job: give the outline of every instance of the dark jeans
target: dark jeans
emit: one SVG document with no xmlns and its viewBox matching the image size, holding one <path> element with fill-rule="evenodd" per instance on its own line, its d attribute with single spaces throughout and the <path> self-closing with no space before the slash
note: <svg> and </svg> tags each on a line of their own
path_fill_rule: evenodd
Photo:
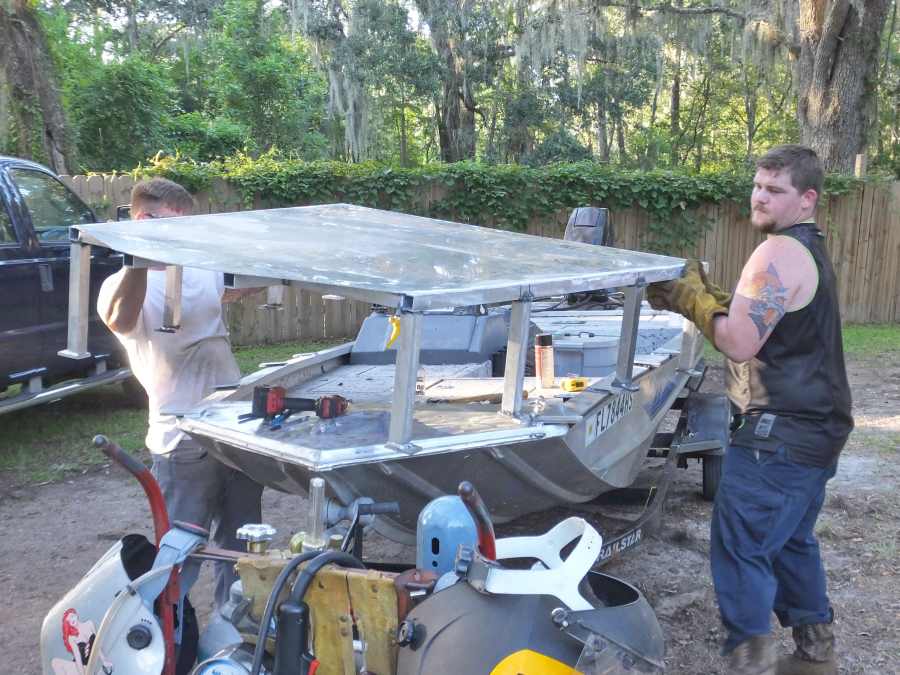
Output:
<svg viewBox="0 0 900 675">
<path fill-rule="evenodd" d="M 261 522 L 261 497 L 263 488 L 242 473 L 224 465 L 208 455 L 206 451 L 190 440 L 181 442 L 174 451 L 166 455 L 153 455 L 152 473 L 160 484 L 171 521 L 179 520 L 202 526 L 210 531 L 210 543 L 215 546 L 235 550 L 245 550 L 246 544 L 236 539 L 236 529 L 245 524 Z M 216 564 L 214 601 L 217 608 L 227 600 L 230 586 L 237 579 L 233 564 L 220 562 Z"/>
<path fill-rule="evenodd" d="M 774 611 L 782 626 L 831 622 L 832 612 L 826 590 L 826 578 L 813 528 L 824 501 L 826 482 L 835 475 L 837 461 L 825 469 L 792 462 L 784 445 L 773 452 L 732 445 L 727 449 L 721 482 L 716 496 L 711 525 L 711 570 L 722 619 L 728 634 L 724 649 L 726 653 L 750 637 L 770 634 L 770 615 Z"/>
</svg>

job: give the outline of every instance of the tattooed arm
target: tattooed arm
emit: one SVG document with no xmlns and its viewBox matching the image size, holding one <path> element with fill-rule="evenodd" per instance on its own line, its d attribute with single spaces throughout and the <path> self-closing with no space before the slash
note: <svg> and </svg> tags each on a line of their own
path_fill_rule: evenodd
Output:
<svg viewBox="0 0 900 675">
<path fill-rule="evenodd" d="M 743 269 L 728 315 L 717 319 L 715 325 L 716 347 L 733 361 L 742 362 L 753 358 L 760 350 L 778 323 L 786 313 L 802 307 L 813 298 L 818 282 L 817 268 L 811 256 L 804 246 L 791 237 L 772 235 L 756 249 Z"/>
</svg>

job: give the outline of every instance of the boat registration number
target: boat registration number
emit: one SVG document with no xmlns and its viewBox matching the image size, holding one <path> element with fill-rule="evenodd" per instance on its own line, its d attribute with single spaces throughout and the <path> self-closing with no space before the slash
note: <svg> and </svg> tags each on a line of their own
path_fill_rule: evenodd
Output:
<svg viewBox="0 0 900 675">
<path fill-rule="evenodd" d="M 599 436 L 613 426 L 631 411 L 633 404 L 633 395 L 629 392 L 616 395 L 610 402 L 605 405 L 594 415 L 590 417 L 586 425 L 586 445 L 592 442 Z"/>
</svg>

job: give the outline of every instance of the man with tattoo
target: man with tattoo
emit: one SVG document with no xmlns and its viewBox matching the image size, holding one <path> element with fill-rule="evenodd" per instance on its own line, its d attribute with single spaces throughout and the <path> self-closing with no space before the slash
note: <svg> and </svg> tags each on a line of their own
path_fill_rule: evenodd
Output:
<svg viewBox="0 0 900 675">
<path fill-rule="evenodd" d="M 814 527 L 824 500 L 826 483 L 835 473 L 839 455 L 853 426 L 850 392 L 845 370 L 835 274 L 814 216 L 823 181 L 823 167 L 812 149 L 797 145 L 776 146 L 758 160 L 751 202 L 753 228 L 768 235 L 746 262 L 733 297 L 710 284 L 698 262 L 689 263 L 682 280 L 650 285 L 647 297 L 655 308 L 672 309 L 694 321 L 727 359 L 727 393 L 738 413 L 713 511 L 711 530 L 711 569 L 722 620 L 728 633 L 724 647 L 732 674 L 836 674 L 832 610 Z M 769 621 L 773 610 L 783 627 L 791 627 L 796 650 L 778 661 Z"/>
</svg>

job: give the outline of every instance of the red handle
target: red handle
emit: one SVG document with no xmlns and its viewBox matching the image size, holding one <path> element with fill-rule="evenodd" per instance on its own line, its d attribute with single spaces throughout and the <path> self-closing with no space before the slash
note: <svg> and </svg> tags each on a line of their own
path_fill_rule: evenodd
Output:
<svg viewBox="0 0 900 675">
<path fill-rule="evenodd" d="M 474 486 L 468 481 L 464 481 L 459 484 L 458 494 L 475 522 L 478 538 L 478 545 L 480 553 L 487 559 L 496 560 L 496 550 L 495 535 L 491 518 L 486 506 Z"/>
<path fill-rule="evenodd" d="M 157 548 L 166 532 L 170 530 L 170 521 L 162 492 L 155 478 L 146 466 L 103 435 L 96 435 L 92 443 L 112 460 L 120 465 L 135 477 L 142 487 L 149 501 L 154 527 Z M 161 621 L 166 652 L 163 675 L 175 675 L 174 612 L 174 605 L 178 602 L 180 594 L 176 572 L 173 569 L 166 587 L 157 600 L 157 611 Z"/>
<path fill-rule="evenodd" d="M 159 485 L 149 469 L 142 463 L 127 453 L 120 447 L 102 435 L 97 435 L 92 443 L 113 461 L 119 464 L 135 477 L 141 485 L 149 501 L 154 527 L 157 548 L 163 536 L 170 528 L 170 523 L 164 499 Z"/>
</svg>

